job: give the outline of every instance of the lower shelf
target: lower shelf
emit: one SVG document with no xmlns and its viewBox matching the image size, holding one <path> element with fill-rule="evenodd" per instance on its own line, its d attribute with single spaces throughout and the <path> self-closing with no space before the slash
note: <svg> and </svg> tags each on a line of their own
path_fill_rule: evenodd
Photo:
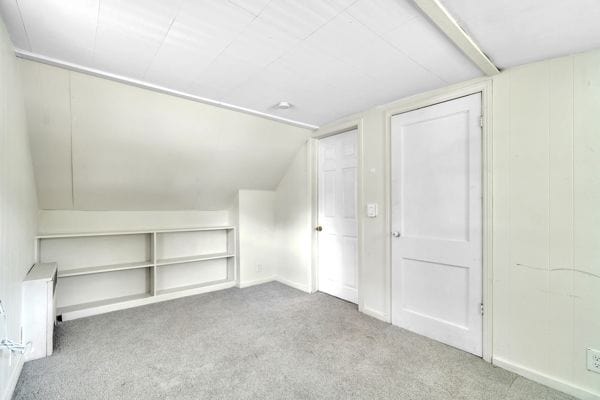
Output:
<svg viewBox="0 0 600 400">
<path fill-rule="evenodd" d="M 86 303 L 79 304 L 57 308 L 56 312 L 58 316 L 72 313 L 79 311 L 100 307 L 109 306 L 120 303 L 143 299 L 152 297 L 151 293 L 142 293 L 144 294 L 139 294 L 108 299 Z"/>
<path fill-rule="evenodd" d="M 159 291 L 154 296 L 149 293 L 145 293 L 129 296 L 121 297 L 57 308 L 57 315 L 60 315 L 62 320 L 66 321 L 115 311 L 139 306 L 203 293 L 225 289 L 236 286 L 236 281 L 226 280 L 214 281 L 206 283 L 166 289 Z"/>
<path fill-rule="evenodd" d="M 157 296 L 169 294 L 191 290 L 199 289 L 209 287 L 216 285 L 231 282 L 225 279 L 226 280 L 215 281 L 199 284 L 182 286 L 171 288 L 156 291 Z"/>
</svg>

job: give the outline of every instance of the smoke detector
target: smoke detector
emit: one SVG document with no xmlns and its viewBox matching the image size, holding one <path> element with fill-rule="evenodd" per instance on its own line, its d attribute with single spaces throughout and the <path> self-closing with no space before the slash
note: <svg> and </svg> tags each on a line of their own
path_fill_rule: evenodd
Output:
<svg viewBox="0 0 600 400">
<path fill-rule="evenodd" d="M 294 106 L 289 102 L 285 101 L 281 101 L 274 106 L 275 109 L 286 110 L 291 108 Z"/>
</svg>

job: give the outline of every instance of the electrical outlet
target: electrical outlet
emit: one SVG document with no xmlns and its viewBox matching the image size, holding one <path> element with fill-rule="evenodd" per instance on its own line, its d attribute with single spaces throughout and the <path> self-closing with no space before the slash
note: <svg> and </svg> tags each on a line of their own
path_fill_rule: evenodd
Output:
<svg viewBox="0 0 600 400">
<path fill-rule="evenodd" d="M 600 351 L 598 350 L 588 348 L 587 351 L 587 368 L 588 370 L 593 372 L 600 373 Z"/>
<path fill-rule="evenodd" d="M 262 264 L 257 264 L 256 267 L 256 272 L 262 272 L 263 268 Z"/>
</svg>

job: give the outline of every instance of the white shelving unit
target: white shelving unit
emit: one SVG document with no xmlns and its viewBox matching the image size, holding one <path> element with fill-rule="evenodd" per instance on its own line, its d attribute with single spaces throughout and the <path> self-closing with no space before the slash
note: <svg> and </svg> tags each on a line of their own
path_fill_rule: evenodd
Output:
<svg viewBox="0 0 600 400">
<path fill-rule="evenodd" d="M 164 230 L 115 232 L 52 234 L 41 234 L 36 237 L 35 249 L 38 262 L 58 262 L 57 305 L 57 315 L 68 320 L 221 289 L 232 287 L 236 285 L 236 236 L 234 226 L 223 226 Z"/>
</svg>

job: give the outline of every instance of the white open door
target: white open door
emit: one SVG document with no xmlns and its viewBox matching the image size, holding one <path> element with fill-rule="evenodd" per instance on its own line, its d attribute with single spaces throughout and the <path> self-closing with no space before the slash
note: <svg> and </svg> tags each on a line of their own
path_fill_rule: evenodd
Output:
<svg viewBox="0 0 600 400">
<path fill-rule="evenodd" d="M 318 177 L 318 220 L 319 226 L 317 230 L 322 229 L 318 234 L 319 259 L 318 264 L 318 282 L 319 290 L 354 303 L 358 302 L 357 281 L 358 274 L 357 253 L 357 144 L 357 130 L 352 130 L 319 140 Z"/>
<path fill-rule="evenodd" d="M 392 255 L 392 324 L 399 326 L 477 355 L 482 356 L 482 244 L 481 105 L 481 94 L 476 94 L 394 116 L 391 121 Z"/>
</svg>

